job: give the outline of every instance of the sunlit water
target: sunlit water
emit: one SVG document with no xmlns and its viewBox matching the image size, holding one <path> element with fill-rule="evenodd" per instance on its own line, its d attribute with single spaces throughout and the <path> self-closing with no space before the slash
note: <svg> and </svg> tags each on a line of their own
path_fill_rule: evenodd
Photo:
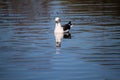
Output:
<svg viewBox="0 0 120 80">
<path fill-rule="evenodd" d="M 119 3 L 115 0 L 106 0 L 108 1 L 100 0 L 45 0 L 39 1 L 41 0 L 1 0 L 0 3 L 0 80 L 120 80 L 120 40 L 119 42 L 120 36 L 120 26 Z M 68 21 L 72 21 L 73 25 L 74 25 L 71 30 L 71 34 L 72 38 L 70 39 L 63 39 L 60 48 L 56 48 L 55 38 L 53 33 L 55 24 L 54 19 L 57 16 L 61 18 L 63 24 L 67 23 Z"/>
</svg>

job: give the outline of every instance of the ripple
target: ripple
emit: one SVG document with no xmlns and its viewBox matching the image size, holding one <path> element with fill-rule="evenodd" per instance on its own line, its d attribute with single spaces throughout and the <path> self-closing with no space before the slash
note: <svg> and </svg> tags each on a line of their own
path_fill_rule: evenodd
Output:
<svg viewBox="0 0 120 80">
<path fill-rule="evenodd" d="M 0 40 L 0 80 L 30 80 L 28 79 L 35 80 L 89 80 L 119 80 L 120 68 L 120 56 L 119 51 L 120 53 L 119 47 L 120 47 L 119 43 L 120 26 L 119 21 L 120 23 L 119 6 L 119 1 L 113 0 L 106 1 L 84 0 L 80 1 L 76 0 L 63 0 L 65 1 L 57 0 L 41 0 L 43 1 L 35 0 L 36 1 L 30 0 L 19 1 L 11 0 L 13 1 L 6 0 L 2 0 L 4 1 L 0 1 L 0 35 L 1 33 Z M 62 44 L 60 48 L 56 48 L 55 45 L 54 32 L 53 34 L 55 24 L 54 19 L 56 16 L 61 17 L 61 24 L 65 24 L 69 21 L 73 21 L 72 22 L 74 26 L 70 30 L 72 36 L 71 39 L 63 39 Z"/>
</svg>

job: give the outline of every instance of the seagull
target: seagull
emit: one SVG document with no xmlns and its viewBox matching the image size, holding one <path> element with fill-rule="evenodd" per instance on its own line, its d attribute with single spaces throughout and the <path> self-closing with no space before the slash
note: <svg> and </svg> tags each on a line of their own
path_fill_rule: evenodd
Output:
<svg viewBox="0 0 120 80">
<path fill-rule="evenodd" d="M 56 47 L 60 47 L 61 46 L 61 42 L 64 35 L 64 34 L 69 33 L 69 31 L 72 26 L 71 21 L 70 21 L 66 24 L 62 26 L 60 22 L 61 22 L 60 18 L 58 17 L 56 17 L 55 20 L 56 24 L 55 25 L 54 33 L 56 41 Z"/>
<path fill-rule="evenodd" d="M 54 32 L 56 33 L 60 33 L 69 32 L 69 31 L 72 26 L 72 24 L 70 20 L 67 24 L 63 25 L 61 25 L 60 21 L 61 23 L 61 21 L 59 17 L 56 17 L 55 19 L 56 25 L 55 23 L 55 28 Z"/>
</svg>

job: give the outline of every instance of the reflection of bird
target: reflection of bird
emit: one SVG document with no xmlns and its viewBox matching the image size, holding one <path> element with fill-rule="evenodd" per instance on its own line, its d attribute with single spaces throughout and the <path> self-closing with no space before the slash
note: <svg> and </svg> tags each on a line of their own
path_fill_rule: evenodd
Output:
<svg viewBox="0 0 120 80">
<path fill-rule="evenodd" d="M 55 33 L 56 45 L 56 47 L 60 47 L 61 46 L 61 42 L 63 37 L 63 33 Z"/>
<path fill-rule="evenodd" d="M 63 37 L 66 39 L 71 39 L 71 33 L 69 32 L 65 32 Z"/>
<path fill-rule="evenodd" d="M 55 28 L 54 32 L 56 40 L 56 46 L 59 47 L 60 47 L 61 43 L 61 41 L 64 35 L 65 37 L 66 33 L 68 37 L 69 35 L 71 38 L 71 33 L 70 35 L 69 31 L 72 26 L 71 21 L 70 21 L 66 24 L 62 26 L 61 25 L 60 21 L 61 21 L 59 17 L 56 17 L 55 19 L 56 25 L 55 23 Z"/>
</svg>

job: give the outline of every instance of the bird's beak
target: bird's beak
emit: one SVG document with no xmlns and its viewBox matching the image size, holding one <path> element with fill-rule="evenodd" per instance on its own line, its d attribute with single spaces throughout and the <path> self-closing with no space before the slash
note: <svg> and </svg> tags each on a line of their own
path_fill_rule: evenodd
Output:
<svg viewBox="0 0 120 80">
<path fill-rule="evenodd" d="M 54 21 L 57 23 L 58 23 L 58 21 Z"/>
</svg>

